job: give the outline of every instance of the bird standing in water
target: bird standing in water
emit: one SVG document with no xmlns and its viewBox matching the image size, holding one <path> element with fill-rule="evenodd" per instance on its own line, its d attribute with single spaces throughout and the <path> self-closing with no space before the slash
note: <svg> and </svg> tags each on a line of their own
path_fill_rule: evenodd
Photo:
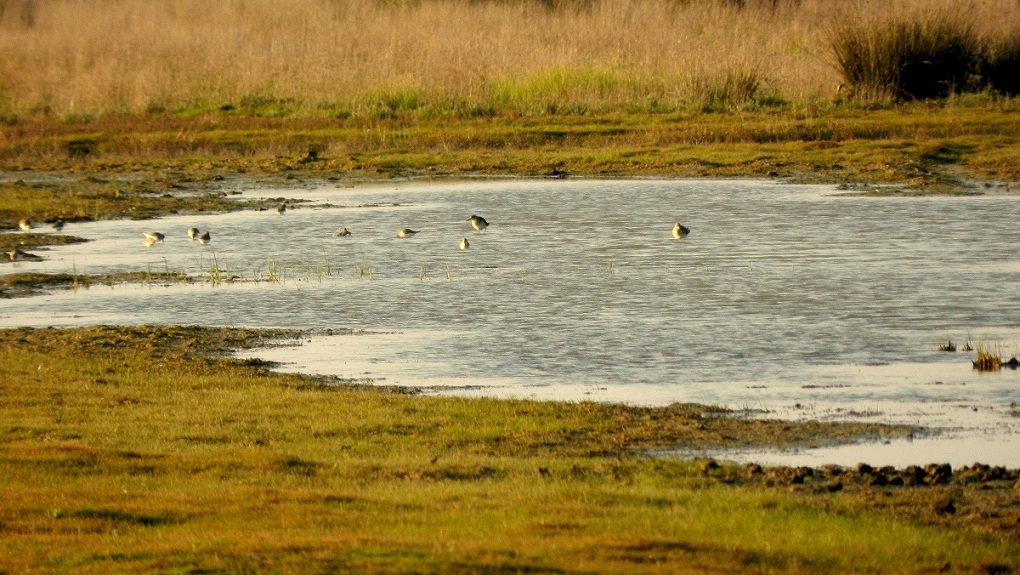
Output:
<svg viewBox="0 0 1020 575">
<path fill-rule="evenodd" d="M 29 232 L 32 228 L 32 226 L 30 222 L 26 219 L 21 219 L 19 222 L 19 226 L 22 231 L 25 232 Z"/>
<path fill-rule="evenodd" d="M 460 242 L 459 246 L 461 250 L 465 250 L 469 248 L 469 243 L 467 238 L 462 238 Z"/>
<path fill-rule="evenodd" d="M 60 219 L 56 220 L 51 226 L 51 227 L 54 231 L 58 232 L 62 231 L 63 228 L 65 224 L 64 220 Z"/>
<path fill-rule="evenodd" d="M 200 244 L 204 245 L 210 242 L 211 242 L 211 235 L 209 231 L 206 231 L 200 235 L 198 239 Z"/>
<path fill-rule="evenodd" d="M 281 215 L 285 213 L 287 208 L 286 203 L 287 202 L 284 202 L 279 205 L 276 209 L 277 214 Z"/>
<path fill-rule="evenodd" d="M 480 232 L 485 230 L 489 225 L 489 224 L 483 217 L 475 215 L 471 215 L 468 220 L 472 226 L 475 230 Z"/>
<path fill-rule="evenodd" d="M 672 231 L 673 237 L 678 239 L 682 237 L 686 236 L 690 233 L 690 229 L 684 226 L 677 222 L 674 227 Z"/>
<path fill-rule="evenodd" d="M 345 227 L 341 227 L 341 228 L 337 230 L 334 234 L 334 237 L 348 237 L 352 235 L 350 231 Z"/>
<path fill-rule="evenodd" d="M 153 243 L 158 242 L 163 242 L 165 237 L 162 233 L 154 231 L 146 231 L 148 232 L 143 232 L 143 236 L 148 240 L 152 240 Z"/>
<path fill-rule="evenodd" d="M 195 240 L 198 236 L 200 231 L 196 228 L 192 227 L 188 229 L 187 234 L 190 240 Z"/>
<path fill-rule="evenodd" d="M 396 233 L 396 238 L 408 238 L 419 232 L 408 228 L 403 228 Z"/>
</svg>

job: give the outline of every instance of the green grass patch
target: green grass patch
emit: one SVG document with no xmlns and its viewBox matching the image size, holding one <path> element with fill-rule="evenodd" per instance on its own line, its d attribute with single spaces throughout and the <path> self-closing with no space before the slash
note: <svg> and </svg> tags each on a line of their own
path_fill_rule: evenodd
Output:
<svg viewBox="0 0 1020 575">
<path fill-rule="evenodd" d="M 736 112 L 708 113 L 701 112 L 474 117 L 451 122 L 441 117 L 415 116 L 381 119 L 302 119 L 283 122 L 275 118 L 240 116 L 203 120 L 121 118 L 96 120 L 102 126 L 26 125 L 0 143 L 0 169 L 31 167 L 38 170 L 93 174 L 100 181 L 0 185 L 0 224 L 13 228 L 18 219 L 144 217 L 175 211 L 232 209 L 238 206 L 216 190 L 237 173 L 359 182 L 367 179 L 493 174 L 540 176 L 553 173 L 591 176 L 760 177 L 783 176 L 812 181 L 845 182 L 896 182 L 916 188 L 957 183 L 964 177 L 1020 181 L 1020 140 L 1015 129 L 1017 111 L 1011 100 L 963 105 L 916 103 L 893 109 L 867 111 L 850 106 L 809 109 L 760 105 L 762 89 L 752 80 L 733 78 L 704 87 L 707 108 L 715 101 L 752 101 Z M 79 129 L 89 134 L 99 127 L 109 134 L 101 152 L 82 158 L 68 156 L 64 145 Z M 205 196 L 187 193 L 205 189 Z"/>
<path fill-rule="evenodd" d="M 1012 471 L 974 468 L 985 475 L 970 488 L 961 473 L 826 469 L 766 469 L 646 456 L 649 450 L 673 447 L 772 444 L 898 432 L 885 427 L 741 420 L 696 404 L 644 409 L 614 405 L 420 397 L 400 390 L 269 372 L 261 362 L 226 358 L 224 352 L 297 337 L 289 332 L 179 327 L 96 328 L 0 330 L 0 558 L 2 571 L 60 572 L 245 571 L 274 572 L 349 571 L 386 573 L 776 571 L 793 573 L 927 571 L 951 565 L 954 570 L 1003 572 L 1020 567 Z M 876 481 L 881 476 L 916 478 L 908 485 Z"/>
</svg>

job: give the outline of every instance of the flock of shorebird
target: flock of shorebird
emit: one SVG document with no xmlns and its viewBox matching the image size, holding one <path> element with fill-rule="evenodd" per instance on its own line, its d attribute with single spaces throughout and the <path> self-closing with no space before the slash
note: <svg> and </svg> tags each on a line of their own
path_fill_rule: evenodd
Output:
<svg viewBox="0 0 1020 575">
<path fill-rule="evenodd" d="M 19 227 L 22 232 L 28 232 L 34 229 L 32 223 L 27 219 L 20 219 L 19 222 Z M 59 219 L 51 224 L 51 228 L 55 231 L 58 232 L 62 230 L 65 224 L 64 220 Z"/>
<path fill-rule="evenodd" d="M 490 225 L 486 219 L 480 216 L 475 215 L 471 215 L 468 219 L 474 229 L 479 232 L 484 231 Z M 395 233 L 395 238 L 409 238 L 420 232 L 409 228 L 402 228 Z M 334 237 L 351 237 L 353 234 L 345 227 L 341 227 L 334 233 Z M 470 244 L 466 237 L 461 239 L 459 245 L 460 249 L 465 250 L 469 248 Z M 283 213 L 278 207 L 278 213 Z"/>
<path fill-rule="evenodd" d="M 155 231 L 145 231 L 143 235 L 142 245 L 147 248 L 164 241 L 166 236 L 162 233 Z M 187 234 L 190 240 L 197 240 L 202 246 L 212 241 L 210 231 L 200 232 L 196 227 L 192 227 L 187 230 Z M 482 232 L 491 225 L 485 218 L 473 214 L 467 220 L 476 232 Z M 688 227 L 676 222 L 672 230 L 673 237 L 678 239 L 686 236 L 691 232 Z M 396 232 L 395 238 L 409 238 L 420 232 L 409 228 L 402 228 Z M 18 224 L 22 232 L 29 232 L 34 228 L 28 219 L 21 219 Z M 354 235 L 345 227 L 341 227 L 334 233 L 334 237 L 350 237 Z M 64 228 L 64 220 L 58 220 L 50 225 L 53 230 L 59 232 Z M 465 237 L 460 240 L 459 246 L 464 251 L 469 248 L 471 242 Z M 7 253 L 10 260 L 15 261 L 21 252 L 16 248 Z M 281 203 L 276 209 L 276 213 L 281 215 L 285 213 L 287 209 L 286 203 Z"/>
<path fill-rule="evenodd" d="M 144 247 L 151 247 L 157 243 L 165 241 L 165 234 L 155 231 L 142 232 L 144 237 L 142 243 Z M 203 245 L 211 242 L 211 235 L 209 231 L 201 232 L 196 228 L 192 227 L 188 229 L 187 234 L 190 240 L 197 240 Z M 468 220 L 474 229 L 479 232 L 484 231 L 490 224 L 485 218 L 472 214 Z M 395 238 L 409 238 L 420 232 L 409 228 L 402 228 L 396 232 Z M 345 227 L 341 227 L 332 236 L 337 237 L 351 237 L 354 235 Z M 470 244 L 466 237 L 461 239 L 459 245 L 460 249 L 468 249 Z M 286 203 L 282 203 L 276 209 L 277 214 L 284 214 L 287 209 Z"/>
<path fill-rule="evenodd" d="M 13 262 L 20 258 L 27 257 L 30 259 L 41 259 L 33 254 L 29 254 L 20 250 L 20 249 L 16 247 L 10 250 L 5 254 L 9 260 Z M 20 230 L 24 233 L 30 232 L 34 227 L 28 219 L 22 219 L 18 222 Z M 51 224 L 52 231 L 60 232 L 66 223 L 61 219 L 57 220 Z"/>
<path fill-rule="evenodd" d="M 211 243 L 211 234 L 209 231 L 201 232 L 195 227 L 190 227 L 187 231 L 188 238 L 193 241 L 196 240 L 203 245 Z M 143 233 L 144 238 L 141 244 L 145 247 L 151 247 L 157 243 L 165 241 L 165 234 L 155 231 L 148 231 Z"/>
</svg>

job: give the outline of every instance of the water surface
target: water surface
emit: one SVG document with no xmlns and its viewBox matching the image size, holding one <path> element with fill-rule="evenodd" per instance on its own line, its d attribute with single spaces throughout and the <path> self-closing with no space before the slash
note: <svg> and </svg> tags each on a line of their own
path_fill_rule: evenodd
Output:
<svg viewBox="0 0 1020 575">
<path fill-rule="evenodd" d="M 936 345 L 949 339 L 994 347 L 1010 357 L 1020 349 L 1020 228 L 1014 219 L 1020 196 L 1006 194 L 960 197 L 864 198 L 843 195 L 833 187 L 750 181 L 615 181 L 539 180 L 427 184 L 405 183 L 378 187 L 245 190 L 245 195 L 301 197 L 310 200 L 279 215 L 270 211 L 69 225 L 65 231 L 94 241 L 51 249 L 45 262 L 9 264 L 2 270 L 101 274 L 140 270 L 183 272 L 201 281 L 197 285 L 93 287 L 69 293 L 5 302 L 0 318 L 3 325 L 72 325 L 96 323 L 158 323 L 368 330 L 367 334 L 313 337 L 298 347 L 264 350 L 261 356 L 288 362 L 284 368 L 424 387 L 435 393 L 659 404 L 697 402 L 760 410 L 774 417 L 902 422 L 939 428 L 941 437 L 896 447 L 898 463 L 974 462 L 1020 465 L 1020 378 L 1014 370 L 982 375 L 971 369 L 972 354 L 939 352 Z M 212 230 L 213 243 L 204 247 L 186 237 L 188 226 Z M 143 249 L 141 232 L 151 228 L 167 234 L 166 243 Z M 211 286 L 214 266 L 247 281 Z M 467 218 L 481 214 L 493 225 L 482 234 L 472 230 Z M 676 241 L 669 232 L 676 220 L 693 229 L 691 235 Z M 393 237 L 404 226 L 421 232 L 408 240 Z M 340 225 L 354 233 L 349 239 L 332 237 Z M 829 453 L 834 463 L 857 456 Z M 457 247 L 463 236 L 472 244 L 466 251 Z M 980 450 L 976 437 L 992 446 Z"/>
</svg>

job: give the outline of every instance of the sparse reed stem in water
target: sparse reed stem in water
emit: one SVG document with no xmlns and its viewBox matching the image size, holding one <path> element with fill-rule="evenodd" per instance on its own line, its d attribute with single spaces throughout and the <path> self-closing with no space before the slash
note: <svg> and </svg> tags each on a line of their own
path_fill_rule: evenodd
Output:
<svg viewBox="0 0 1020 575">
<path fill-rule="evenodd" d="M 356 270 L 356 276 L 360 279 L 373 279 L 374 275 L 374 271 L 371 265 L 366 262 L 362 262 L 357 265 Z"/>
</svg>

